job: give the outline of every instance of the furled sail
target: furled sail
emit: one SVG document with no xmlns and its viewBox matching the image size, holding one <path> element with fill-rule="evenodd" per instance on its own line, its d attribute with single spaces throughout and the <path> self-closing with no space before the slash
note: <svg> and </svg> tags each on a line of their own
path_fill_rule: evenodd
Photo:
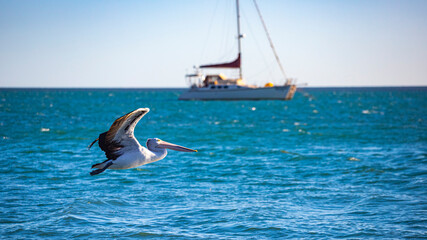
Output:
<svg viewBox="0 0 427 240">
<path fill-rule="evenodd" d="M 201 68 L 240 68 L 241 62 L 240 58 L 240 54 L 238 54 L 238 57 L 234 61 L 226 63 L 217 64 L 203 65 L 199 67 Z"/>
</svg>

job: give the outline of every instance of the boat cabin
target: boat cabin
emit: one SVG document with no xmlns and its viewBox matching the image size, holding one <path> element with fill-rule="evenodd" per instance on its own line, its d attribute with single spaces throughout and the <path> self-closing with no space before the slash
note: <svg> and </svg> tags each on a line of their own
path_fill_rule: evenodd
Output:
<svg viewBox="0 0 427 240">
<path fill-rule="evenodd" d="M 216 85 L 244 85 L 243 81 L 240 79 L 227 79 L 225 75 L 221 74 L 215 74 L 213 75 L 206 75 L 205 79 L 203 81 L 203 85 L 204 87 Z"/>
</svg>

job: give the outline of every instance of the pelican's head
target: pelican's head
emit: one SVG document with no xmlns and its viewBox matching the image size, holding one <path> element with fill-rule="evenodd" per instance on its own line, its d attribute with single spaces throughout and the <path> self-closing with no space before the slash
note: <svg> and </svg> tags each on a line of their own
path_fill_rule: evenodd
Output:
<svg viewBox="0 0 427 240">
<path fill-rule="evenodd" d="M 170 143 L 163 141 L 157 138 L 152 138 L 148 139 L 146 144 L 148 149 L 152 151 L 164 149 L 169 149 L 177 151 L 188 152 L 197 152 L 197 150 L 190 149 L 185 147 Z"/>
</svg>

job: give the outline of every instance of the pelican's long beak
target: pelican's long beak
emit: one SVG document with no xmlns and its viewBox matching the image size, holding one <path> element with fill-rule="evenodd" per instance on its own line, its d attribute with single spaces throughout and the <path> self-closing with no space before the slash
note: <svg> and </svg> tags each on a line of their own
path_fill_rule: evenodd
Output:
<svg viewBox="0 0 427 240">
<path fill-rule="evenodd" d="M 177 151 L 188 152 L 197 152 L 197 150 L 190 149 L 185 147 L 170 143 L 160 140 L 158 146 L 158 147 L 165 148 Z"/>
</svg>

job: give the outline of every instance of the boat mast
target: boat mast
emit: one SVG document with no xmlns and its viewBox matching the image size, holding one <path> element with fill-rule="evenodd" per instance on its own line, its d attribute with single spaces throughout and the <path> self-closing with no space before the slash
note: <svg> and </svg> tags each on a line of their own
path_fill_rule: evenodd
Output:
<svg viewBox="0 0 427 240">
<path fill-rule="evenodd" d="M 238 41 L 238 56 L 240 59 L 241 62 L 241 38 L 243 38 L 243 36 L 240 32 L 240 21 L 239 4 L 239 0 L 236 0 L 237 23 Z M 242 68 L 240 63 L 239 70 L 239 78 L 242 79 Z"/>
</svg>

